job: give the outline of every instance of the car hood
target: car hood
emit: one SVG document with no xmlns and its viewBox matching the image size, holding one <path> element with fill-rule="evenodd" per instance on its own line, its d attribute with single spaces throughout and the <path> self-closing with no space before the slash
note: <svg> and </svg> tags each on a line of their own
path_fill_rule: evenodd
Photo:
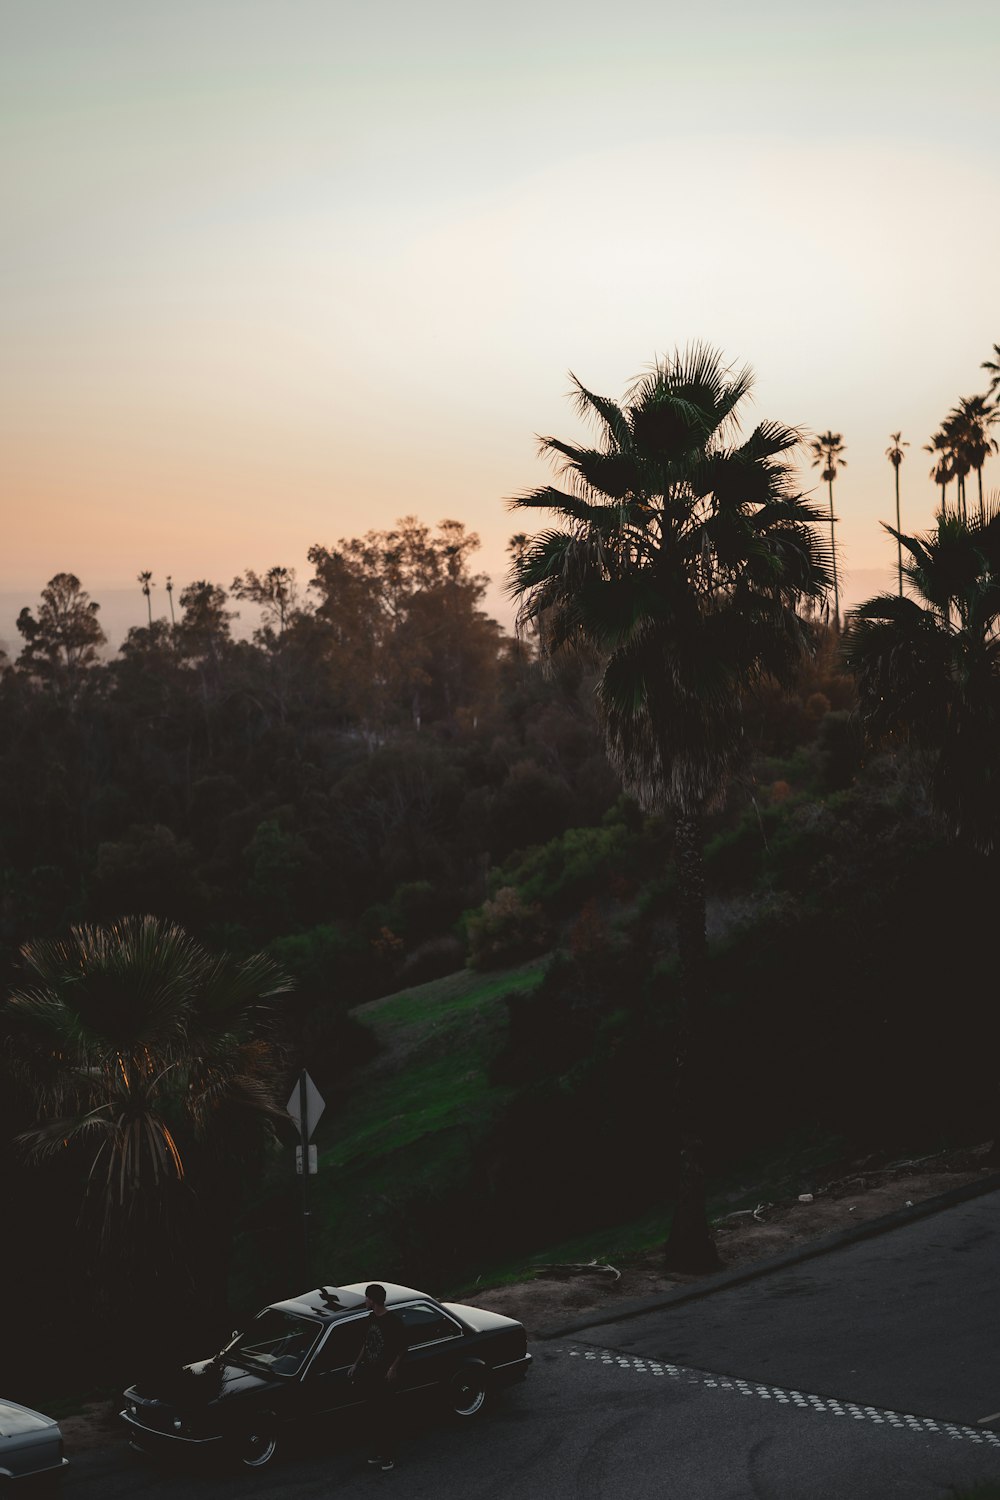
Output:
<svg viewBox="0 0 1000 1500">
<path fill-rule="evenodd" d="M 479 1307 L 446 1302 L 441 1304 L 445 1309 L 454 1313 L 468 1326 L 474 1331 L 480 1333 L 523 1326 L 515 1320 Z"/>
<path fill-rule="evenodd" d="M 254 1372 L 215 1358 L 183 1366 L 173 1374 L 154 1381 L 139 1381 L 133 1388 L 136 1395 L 147 1400 L 155 1400 L 181 1408 L 199 1408 L 236 1395 L 275 1386 L 278 1382 L 262 1373 Z"/>
</svg>

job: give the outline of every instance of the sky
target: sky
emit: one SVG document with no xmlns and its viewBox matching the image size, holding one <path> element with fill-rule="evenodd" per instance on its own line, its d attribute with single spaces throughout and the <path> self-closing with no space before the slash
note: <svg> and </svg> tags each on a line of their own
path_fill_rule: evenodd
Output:
<svg viewBox="0 0 1000 1500">
<path fill-rule="evenodd" d="M 3 497 L 0 616 L 32 603 L 55 572 L 73 571 L 94 599 L 120 598 L 144 622 L 137 572 L 154 571 L 154 610 L 166 614 L 163 585 L 289 565 L 308 581 L 307 551 L 414 514 L 430 523 L 455 516 L 482 537 L 479 565 L 495 579 L 488 602 L 502 618 L 506 542 L 525 522 L 504 500 L 548 480 L 535 435 L 583 436 L 567 396 L 570 370 L 590 388 L 614 397 L 657 357 L 701 339 L 757 373 L 750 419 L 842 433 L 847 464 L 834 487 L 845 594 L 861 598 L 889 577 L 896 546 L 878 526 L 895 512 L 888 437 L 899 429 L 910 444 L 901 473 L 904 530 L 927 528 L 937 499 L 923 447 L 958 398 L 986 389 L 982 365 L 1000 338 L 1000 9 L 993 0 L 842 0 L 837 7 L 793 0 L 636 0 L 622 11 L 590 0 L 510 0 L 503 6 L 422 0 L 0 0 L 0 491 Z M 826 497 L 806 454 L 801 484 Z M 986 467 L 987 489 L 1000 488 L 1000 458 Z"/>
</svg>

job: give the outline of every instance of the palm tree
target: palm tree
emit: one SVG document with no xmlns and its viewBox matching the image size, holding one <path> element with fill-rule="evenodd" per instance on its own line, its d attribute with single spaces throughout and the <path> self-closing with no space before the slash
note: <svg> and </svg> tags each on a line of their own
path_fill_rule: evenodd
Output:
<svg viewBox="0 0 1000 1500">
<path fill-rule="evenodd" d="M 626 788 L 646 810 L 674 812 L 679 899 L 678 940 L 681 1002 L 674 1063 L 679 1159 L 677 1206 L 666 1251 L 670 1265 L 700 1270 L 719 1263 L 706 1217 L 700 1127 L 699 1044 L 708 987 L 702 820 L 746 750 L 740 727 L 744 691 L 766 675 L 785 679 L 806 641 L 806 628 L 795 611 L 800 601 L 821 597 L 830 582 L 829 556 L 814 526 L 822 517 L 794 491 L 787 456 L 800 440 L 797 431 L 765 421 L 740 443 L 737 411 L 753 386 L 750 369 L 728 369 L 713 349 L 695 346 L 658 361 L 628 389 L 623 405 L 596 395 L 572 377 L 577 410 L 599 427 L 599 446 L 587 448 L 546 436 L 540 446 L 567 479 L 564 486 L 545 485 L 513 500 L 516 507 L 554 511 L 562 526 L 518 541 L 511 564 L 511 594 L 519 600 L 519 627 L 537 624 L 541 649 L 548 655 L 574 643 L 596 648 L 605 663 L 596 693 L 608 750 Z"/>
<path fill-rule="evenodd" d="M 173 590 L 172 575 L 167 575 L 165 583 L 165 586 L 168 597 L 171 619 L 171 624 L 172 628 L 176 628 L 176 623 L 173 602 Z"/>
<path fill-rule="evenodd" d="M 871 599 L 856 609 L 845 645 L 846 657 L 857 678 L 862 714 L 872 737 L 901 736 L 930 753 L 934 762 L 931 789 L 934 802 L 956 834 L 981 851 L 991 852 L 1000 837 L 1000 775 L 995 751 L 1000 733 L 1000 507 L 993 501 L 983 520 L 941 515 L 934 531 L 918 537 L 895 534 L 910 557 L 904 572 L 915 598 L 884 595 Z"/>
<path fill-rule="evenodd" d="M 836 561 L 835 522 L 833 503 L 833 483 L 837 476 L 838 467 L 846 467 L 846 461 L 842 457 L 844 446 L 841 435 L 828 431 L 812 441 L 811 446 L 814 455 L 813 467 L 821 467 L 821 478 L 829 485 L 830 553 L 832 561 L 834 600 L 834 627 L 839 630 L 840 623 L 839 606 L 839 590 Z"/>
<path fill-rule="evenodd" d="M 995 393 L 1000 387 L 1000 344 L 996 343 L 993 346 L 994 360 L 983 362 L 981 367 L 991 374 L 990 389 L 990 394 Z"/>
<path fill-rule="evenodd" d="M 36 1100 L 37 1124 L 19 1138 L 29 1161 L 40 1162 L 74 1152 L 83 1170 L 80 1225 L 99 1253 L 101 1268 L 109 1278 L 126 1278 L 138 1265 L 144 1277 L 171 1282 L 175 1273 L 191 1274 L 189 1229 L 210 1219 L 220 1178 L 206 1173 L 217 1138 L 236 1114 L 242 1122 L 244 1149 L 261 1144 L 260 1126 L 268 1135 L 272 1121 L 285 1115 L 275 1102 L 281 1058 L 268 1033 L 267 1008 L 290 984 L 268 959 L 257 957 L 241 963 L 212 956 L 174 924 L 152 916 L 124 918 L 107 927 L 75 927 L 66 941 L 31 941 L 21 949 L 28 981 L 5 1002 L 14 1044 L 11 1067 Z"/>
<path fill-rule="evenodd" d="M 929 475 L 941 490 L 941 507 L 940 514 L 943 518 L 947 513 L 947 487 L 954 475 L 948 451 L 948 440 L 943 432 L 938 432 L 933 437 L 930 443 L 923 445 L 925 451 L 937 455 Z"/>
<path fill-rule="evenodd" d="M 978 395 L 962 399 L 949 416 L 945 429 L 951 431 L 953 439 L 966 467 L 965 472 L 970 468 L 976 472 L 977 477 L 979 517 L 982 522 L 985 518 L 982 478 L 982 469 L 987 459 L 997 451 L 997 442 L 989 435 L 989 428 L 997 419 L 996 409 L 991 407 L 986 396 Z"/>
<path fill-rule="evenodd" d="M 138 579 L 147 602 L 149 628 L 152 629 L 151 598 L 151 590 L 153 586 L 151 570 L 144 570 L 139 572 Z"/>
<path fill-rule="evenodd" d="M 966 480 L 972 466 L 960 421 L 953 414 L 943 423 L 943 431 L 948 442 L 951 470 L 956 482 L 956 512 L 963 521 L 967 520 Z"/>
<path fill-rule="evenodd" d="M 901 439 L 901 432 L 897 432 L 890 435 L 892 445 L 884 451 L 894 469 L 895 481 L 896 519 L 897 532 L 900 526 L 900 507 L 899 468 L 904 458 L 903 449 L 910 444 Z M 899 588 L 899 594 L 902 595 L 903 587 L 902 552 L 901 544 L 897 537 Z"/>
</svg>

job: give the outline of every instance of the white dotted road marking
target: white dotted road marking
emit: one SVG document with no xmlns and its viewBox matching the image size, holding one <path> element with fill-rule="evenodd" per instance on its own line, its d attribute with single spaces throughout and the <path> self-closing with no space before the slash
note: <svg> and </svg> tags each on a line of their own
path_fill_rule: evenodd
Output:
<svg viewBox="0 0 1000 1500">
<path fill-rule="evenodd" d="M 830 1398 L 692 1370 L 672 1364 L 641 1357 L 618 1356 L 573 1348 L 569 1352 L 570 1356 L 637 1372 L 702 1385 L 708 1388 L 735 1391 L 739 1394 L 784 1404 L 792 1403 L 802 1409 L 810 1408 L 839 1417 L 849 1416 L 855 1420 L 933 1434 L 986 1446 L 1000 1447 L 1000 1435 L 978 1426 L 946 1422 Z M 979 1419 L 980 1424 L 997 1420 L 999 1413 L 992 1417 Z"/>
</svg>

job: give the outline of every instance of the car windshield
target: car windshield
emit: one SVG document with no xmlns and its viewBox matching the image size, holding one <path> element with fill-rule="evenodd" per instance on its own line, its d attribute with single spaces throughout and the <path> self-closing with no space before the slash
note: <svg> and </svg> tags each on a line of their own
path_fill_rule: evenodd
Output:
<svg viewBox="0 0 1000 1500">
<path fill-rule="evenodd" d="M 268 1308 L 226 1349 L 226 1358 L 236 1363 L 265 1369 L 270 1373 L 287 1376 L 292 1376 L 298 1373 L 316 1341 L 322 1325 L 288 1312 Z"/>
</svg>

